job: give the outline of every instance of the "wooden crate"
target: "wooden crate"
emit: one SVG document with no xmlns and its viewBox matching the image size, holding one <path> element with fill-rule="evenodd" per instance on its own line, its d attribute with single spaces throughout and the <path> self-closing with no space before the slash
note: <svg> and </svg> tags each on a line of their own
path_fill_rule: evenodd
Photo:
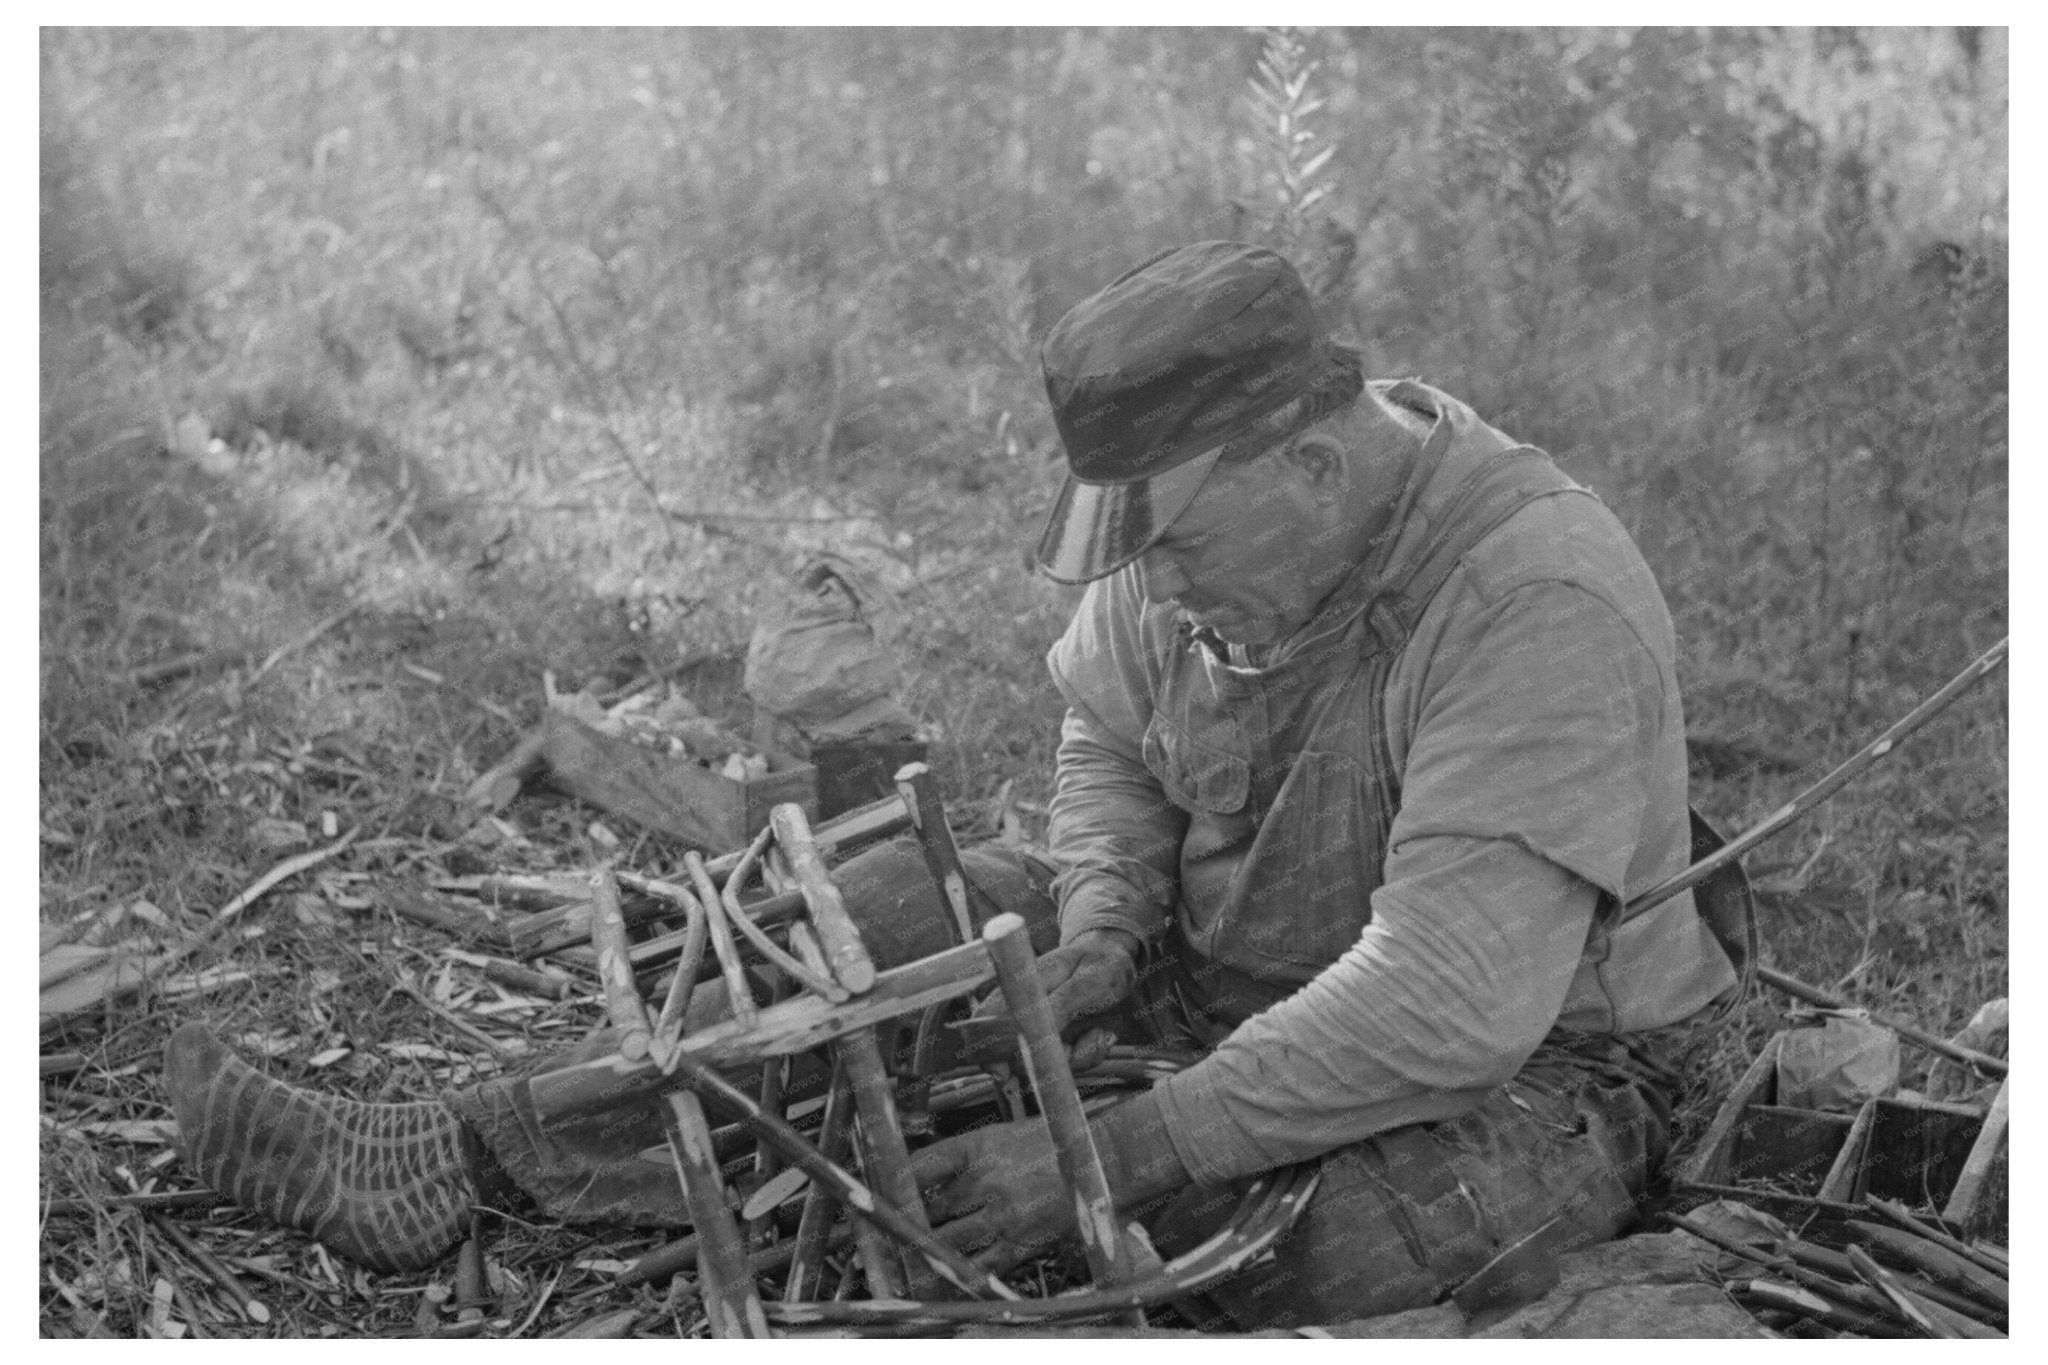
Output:
<svg viewBox="0 0 2048 1365">
<path fill-rule="evenodd" d="M 765 756 L 770 772 L 760 778 L 736 782 L 685 757 L 674 757 L 624 739 L 607 736 L 561 712 L 550 711 L 544 720 L 538 754 L 552 785 L 593 805 L 704 850 L 720 853 L 742 846 L 767 823 L 773 806 L 794 801 L 814 820 L 819 817 L 816 767 L 779 752 L 741 742 L 739 748 Z"/>
<path fill-rule="evenodd" d="M 1781 1106 L 1775 1102 L 1779 1035 L 1773 1035 L 1731 1092 L 1699 1146 L 1674 1174 L 1674 1195 L 1691 1204 L 1739 1191 L 1742 1199 L 1814 1234 L 1840 1222 L 1848 1208 L 1871 1196 L 1895 1200 L 1934 1222 L 1946 1214 L 1950 1227 L 2004 1243 L 2007 1217 L 2003 1162 L 1968 1207 L 1953 1204 L 1950 1197 L 1972 1149 L 1984 1129 L 1985 1111 L 1976 1106 L 1882 1097 L 1865 1102 L 1854 1115 Z"/>
</svg>

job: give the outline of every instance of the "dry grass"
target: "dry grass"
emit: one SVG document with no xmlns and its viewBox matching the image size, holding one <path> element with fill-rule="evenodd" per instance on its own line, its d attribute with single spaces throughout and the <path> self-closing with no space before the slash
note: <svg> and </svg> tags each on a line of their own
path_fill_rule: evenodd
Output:
<svg viewBox="0 0 2048 1365">
<path fill-rule="evenodd" d="M 1423 374 L 1554 453 L 1623 515 L 1660 575 L 1679 623 L 1700 806 L 1726 828 L 1764 815 L 2005 632 L 2004 47 L 1984 33 L 1974 65 L 1950 32 L 1309 34 L 1329 162 L 1283 161 L 1241 97 L 1264 40 L 1243 32 L 615 34 L 51 31 L 43 36 L 40 778 L 44 923 L 149 903 L 106 931 L 142 944 L 181 936 L 281 858 L 322 843 L 324 819 L 361 832 L 346 854 L 273 892 L 210 959 L 238 977 L 198 998 L 149 995 L 44 1037 L 89 1064 L 42 1087 L 41 1193 L 85 1208 L 42 1221 L 44 1334 L 137 1335 L 176 1320 L 251 1335 L 117 1193 L 183 1181 L 163 1147 L 80 1126 L 166 1118 L 156 1056 L 171 1027 L 196 1013 L 270 1046 L 276 1072 L 364 1098 L 430 1093 L 494 1064 L 414 993 L 528 1048 L 577 1032 L 593 1003 L 476 1017 L 492 996 L 446 938 L 392 916 L 391 898 L 443 874 L 592 864 L 588 811 L 529 801 L 501 828 L 457 799 L 515 733 L 480 701 L 532 718 L 541 671 L 616 687 L 694 652 L 738 649 L 802 552 L 837 552 L 872 579 L 950 801 L 983 829 L 1006 782 L 1036 832 L 1060 710 L 1039 662 L 1075 597 L 1023 571 L 1058 466 L 1031 345 L 1074 298 L 1158 246 L 1249 231 L 1359 245 L 1342 308 L 1376 371 Z M 1773 958 L 1809 979 L 1949 1031 L 2007 984 L 2006 698 L 2001 677 L 1752 863 Z M 278 1333 L 403 1335 L 432 1276 L 333 1276 L 304 1239 L 223 1212 L 180 1219 L 219 1253 L 253 1259 Z M 575 1262 L 624 1258 L 644 1235 L 510 1226 L 494 1245 L 517 1322 L 554 1286 L 529 1335 L 605 1308 L 636 1307 L 648 1332 L 696 1322 Z M 1951 291 L 1912 264 L 1939 237 L 1986 257 L 1990 271 Z M 1723 1073 L 1776 1024 L 1779 1001 L 1757 1001 L 1721 1050 Z M 731 660 L 696 676 L 709 702 L 730 701 Z M 354 613 L 264 670 L 263 662 L 352 604 Z M 620 830 L 639 864 L 674 852 Z M 157 1308 L 159 1277 L 194 1300 Z"/>
</svg>

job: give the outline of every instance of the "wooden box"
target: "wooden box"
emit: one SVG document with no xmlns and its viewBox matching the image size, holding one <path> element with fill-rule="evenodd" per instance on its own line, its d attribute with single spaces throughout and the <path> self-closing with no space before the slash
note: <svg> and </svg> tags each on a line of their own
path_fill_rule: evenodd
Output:
<svg viewBox="0 0 2048 1365">
<path fill-rule="evenodd" d="M 2006 1229 L 2006 1189 L 2002 1159 L 1995 1178 L 1960 1203 L 1952 1199 L 1963 1168 L 1985 1127 L 1985 1110 L 1976 1106 L 1887 1097 L 1869 1100 L 1853 1115 L 1777 1105 L 1777 1054 L 1781 1034 L 1772 1036 L 1732 1091 L 1700 1145 L 1674 1174 L 1674 1193 L 1691 1203 L 1718 1197 L 1739 1198 L 1797 1226 L 1833 1223 L 1868 1196 L 1894 1200 L 1932 1220 L 1946 1218 L 1951 1226 L 2003 1243 Z"/>
<path fill-rule="evenodd" d="M 615 813 L 702 850 L 720 853 L 743 846 L 768 823 L 771 808 L 780 803 L 797 803 L 814 822 L 818 817 L 817 771 L 814 766 L 778 752 L 741 741 L 737 747 L 766 757 L 770 771 L 763 777 L 737 782 L 692 760 L 605 735 L 561 712 L 549 711 L 543 724 L 537 755 L 553 786 L 608 812 Z"/>
</svg>

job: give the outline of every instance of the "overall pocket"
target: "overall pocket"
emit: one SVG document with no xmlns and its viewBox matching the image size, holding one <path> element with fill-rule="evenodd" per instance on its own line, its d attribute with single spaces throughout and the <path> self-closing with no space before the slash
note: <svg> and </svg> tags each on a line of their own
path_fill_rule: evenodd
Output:
<svg viewBox="0 0 2048 1365">
<path fill-rule="evenodd" d="M 1239 741 L 1233 748 L 1198 737 L 1156 711 L 1143 737 L 1143 754 L 1146 767 L 1159 781 L 1170 800 L 1192 814 L 1229 815 L 1242 811 L 1250 797 L 1250 765 Z M 1237 741 L 1234 723 L 1228 735 L 1217 733 L 1218 740 Z"/>
<path fill-rule="evenodd" d="M 1305 982 L 1354 944 L 1371 917 L 1371 893 L 1377 889 L 1382 866 L 1381 823 L 1373 787 L 1363 766 L 1347 754 L 1324 751 L 1302 752 L 1280 788 L 1237 875 L 1213 942 L 1217 959 L 1257 974 Z"/>
</svg>

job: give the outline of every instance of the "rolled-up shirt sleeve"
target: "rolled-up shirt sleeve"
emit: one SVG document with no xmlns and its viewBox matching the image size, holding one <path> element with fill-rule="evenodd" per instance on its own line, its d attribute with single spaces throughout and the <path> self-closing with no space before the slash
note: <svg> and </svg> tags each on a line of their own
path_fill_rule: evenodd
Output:
<svg viewBox="0 0 2048 1365">
<path fill-rule="evenodd" d="M 1354 947 L 1296 994 L 1242 1024 L 1207 1059 L 1156 1087 L 1176 1153 L 1198 1182 L 1213 1183 L 1312 1156 L 1398 1126 L 1446 1119 L 1473 1107 L 1484 1091 L 1513 1077 L 1555 1022 L 1592 923 L 1598 891 L 1584 880 L 1513 844 L 1497 840 L 1436 838 L 1408 849 L 1409 873 L 1374 896 L 1374 919 Z"/>
</svg>

